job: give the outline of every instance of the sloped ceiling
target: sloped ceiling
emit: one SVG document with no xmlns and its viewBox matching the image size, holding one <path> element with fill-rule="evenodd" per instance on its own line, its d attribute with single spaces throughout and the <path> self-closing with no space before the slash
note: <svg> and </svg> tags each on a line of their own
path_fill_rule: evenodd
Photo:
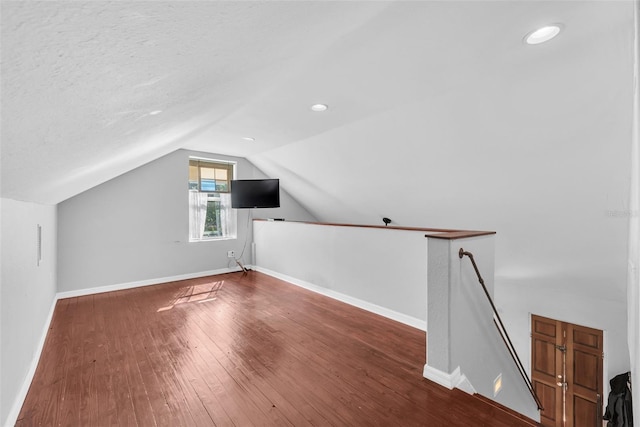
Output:
<svg viewBox="0 0 640 427">
<path fill-rule="evenodd" d="M 380 218 L 388 215 L 398 225 L 497 230 L 497 276 L 501 281 L 537 280 L 553 288 L 570 282 L 599 297 L 624 299 L 629 167 L 628 162 L 632 121 L 633 1 L 560 1 L 284 2 L 18 2 L 2 1 L 2 197 L 54 204 L 179 148 L 246 157 L 270 176 L 281 178 L 282 186 L 321 220 L 356 223 L 381 223 Z M 554 21 L 564 24 L 562 35 L 545 45 L 529 46 L 522 42 L 525 33 Z M 330 105 L 325 113 L 312 113 L 308 107 L 317 101 Z"/>
<path fill-rule="evenodd" d="M 270 126 L 274 142 L 250 148 L 240 146 L 245 132 L 255 132 L 260 123 L 248 126 L 254 120 L 244 110 L 256 100 L 301 72 L 307 62 L 386 7 L 384 3 L 355 4 L 326 2 L 194 2 L 64 1 L 40 2 L 2 1 L 2 196 L 54 204 L 149 161 L 180 148 L 199 135 L 211 143 L 205 149 L 242 156 L 281 144 L 279 134 L 303 136 L 318 132 L 323 128 L 309 123 L 297 123 L 295 133 L 285 127 Z M 244 114 L 245 126 L 238 135 L 228 131 L 228 118 Z M 282 113 L 298 88 L 287 88 L 279 102 Z"/>
</svg>

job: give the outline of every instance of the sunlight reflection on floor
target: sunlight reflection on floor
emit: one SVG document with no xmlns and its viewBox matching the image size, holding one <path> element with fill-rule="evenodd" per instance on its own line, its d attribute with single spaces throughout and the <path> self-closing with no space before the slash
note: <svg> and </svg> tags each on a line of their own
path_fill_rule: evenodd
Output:
<svg viewBox="0 0 640 427">
<path fill-rule="evenodd" d="M 160 308 L 156 311 L 159 312 L 170 310 L 177 305 L 187 303 L 203 303 L 217 300 L 217 295 L 224 285 L 224 280 L 220 281 L 191 286 L 180 289 L 180 293 L 176 297 L 169 305 Z"/>
</svg>

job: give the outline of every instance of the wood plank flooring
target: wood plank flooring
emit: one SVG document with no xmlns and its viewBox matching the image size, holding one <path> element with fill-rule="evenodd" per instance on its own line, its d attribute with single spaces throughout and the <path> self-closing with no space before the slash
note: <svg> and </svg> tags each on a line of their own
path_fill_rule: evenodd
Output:
<svg viewBox="0 0 640 427">
<path fill-rule="evenodd" d="M 39 365 L 16 426 L 243 426 L 528 426 L 533 424 L 458 390 L 450 391 L 421 377 L 425 358 L 425 333 L 420 331 L 305 290 L 254 271 L 245 276 L 234 273 L 62 300 L 58 302 Z"/>
</svg>

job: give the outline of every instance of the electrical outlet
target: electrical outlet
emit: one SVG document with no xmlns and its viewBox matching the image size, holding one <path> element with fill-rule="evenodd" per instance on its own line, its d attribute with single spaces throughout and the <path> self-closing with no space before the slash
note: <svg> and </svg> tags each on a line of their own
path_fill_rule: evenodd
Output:
<svg viewBox="0 0 640 427">
<path fill-rule="evenodd" d="M 229 258 L 235 258 L 235 251 L 231 250 L 227 252 L 228 259 Z"/>
</svg>

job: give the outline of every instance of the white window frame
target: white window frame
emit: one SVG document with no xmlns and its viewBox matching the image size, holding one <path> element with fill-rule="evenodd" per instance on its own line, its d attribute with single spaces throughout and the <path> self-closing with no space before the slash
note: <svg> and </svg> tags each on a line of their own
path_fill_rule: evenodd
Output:
<svg viewBox="0 0 640 427">
<path fill-rule="evenodd" d="M 193 237 L 191 233 L 192 210 L 191 201 L 188 201 L 189 204 L 188 209 L 189 232 L 188 241 L 191 243 L 205 242 L 227 240 L 233 240 L 237 239 L 237 210 L 230 207 L 230 196 L 229 198 L 229 206 L 228 210 L 229 214 L 227 221 L 230 219 L 231 223 L 227 225 L 229 231 L 226 235 L 218 236 L 203 236 L 199 238 Z M 232 165 L 232 175 L 231 180 L 236 179 L 237 173 L 237 162 L 226 160 L 190 156 L 189 161 L 195 160 L 205 162 Z M 220 199 L 221 192 L 206 192 L 197 191 L 200 193 L 204 193 L 208 194 L 207 198 L 207 202 L 214 201 L 214 198 Z M 190 192 L 195 191 L 190 189 L 188 191 Z"/>
</svg>

